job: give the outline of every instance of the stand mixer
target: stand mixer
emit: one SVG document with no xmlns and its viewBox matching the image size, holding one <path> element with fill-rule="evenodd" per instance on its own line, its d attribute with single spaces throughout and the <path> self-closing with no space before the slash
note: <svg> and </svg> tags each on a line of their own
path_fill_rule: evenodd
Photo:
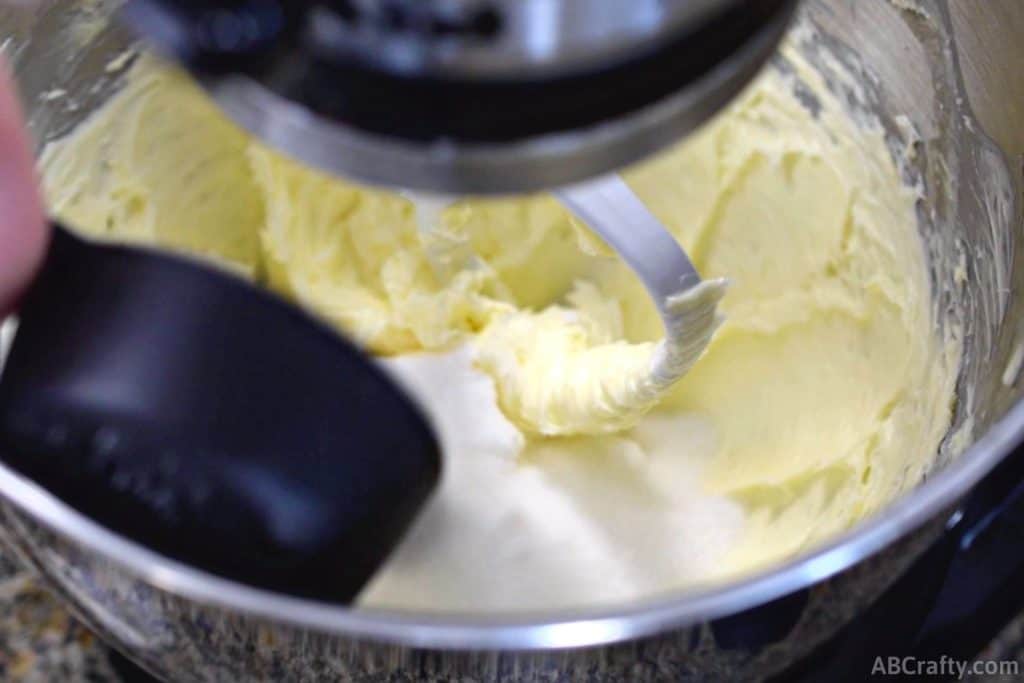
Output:
<svg viewBox="0 0 1024 683">
<path fill-rule="evenodd" d="M 187 67 L 231 118 L 270 145 L 307 164 L 368 183 L 454 194 L 490 194 L 546 190 L 610 172 L 646 157 L 694 130 L 734 97 L 774 53 L 796 6 L 795 0 L 638 0 L 626 3 L 603 0 L 340 0 L 336 2 L 245 0 L 212 3 L 166 0 L 138 0 L 125 4 L 121 16 L 148 44 Z"/>
<path fill-rule="evenodd" d="M 725 290 L 723 281 L 702 282 L 689 257 L 614 172 L 693 131 L 740 91 L 771 56 L 796 6 L 794 0 L 653 0 L 627 3 L 578 0 L 277 2 L 264 0 L 213 3 L 136 0 L 124 4 L 119 18 L 147 44 L 184 66 L 233 120 L 271 146 L 308 165 L 355 180 L 419 193 L 506 194 L 550 189 L 634 269 L 656 303 L 667 334 L 651 359 L 649 372 L 618 405 L 584 408 L 584 419 L 600 412 L 616 429 L 651 406 L 701 355 L 717 325 L 716 306 Z M 236 552 L 220 530 L 203 530 L 203 502 L 184 502 L 193 514 L 184 522 L 153 505 L 154 491 L 129 488 L 127 507 L 110 507 L 93 494 L 104 487 L 104 475 L 86 484 L 49 480 L 58 472 L 32 463 L 43 452 L 66 449 L 64 441 L 32 445 L 34 432 L 7 424 L 7 442 L 26 457 L 12 464 L 107 526 L 164 553 L 255 585 L 345 601 L 352 599 L 411 520 L 426 492 L 399 506 L 382 504 L 407 490 L 419 467 L 426 483 L 437 482 L 436 449 L 413 449 L 400 476 L 394 463 L 369 478 L 381 489 L 371 505 L 339 515 L 337 531 L 300 542 L 266 533 L 268 558 L 301 546 L 305 556 L 300 564 L 247 562 L 259 570 L 245 575 L 226 558 Z M 42 279 L 27 299 L 20 347 L 16 341 L 0 397 L 9 413 L 66 410 L 67 405 L 51 402 L 52 387 L 67 388 L 73 377 L 57 375 L 40 391 L 42 355 L 55 323 L 45 318 L 61 310 L 55 277 L 65 290 L 84 291 L 63 264 L 80 245 L 61 235 Z M 209 292 L 189 291 L 194 300 L 240 300 L 232 286 L 190 266 L 153 261 L 148 271 L 178 269 L 175 279 L 203 282 Z M 346 560 L 341 543 L 375 546 L 342 581 L 332 567 Z M 251 441 L 219 440 L 222 424 L 209 428 L 230 455 L 248 455 Z M 353 520 L 368 509 L 389 532 L 368 542 L 366 519 Z M 188 425 L 145 425 L 139 429 L 157 442 Z M 91 254 L 103 265 L 131 259 L 131 249 Z M 249 394 L 241 369 L 223 391 Z M 166 365 L 181 349 L 169 348 L 143 362 Z M 273 337 L 277 312 L 263 304 L 267 325 L 256 325 Z M 80 368 L 81 346 L 72 344 L 67 366 Z M 423 439 L 423 427 L 413 414 L 410 438 Z M 572 420 L 545 434 L 576 434 Z M 187 402 L 195 386 L 184 382 L 177 398 Z M 174 538 L 191 537 L 199 551 L 179 546 Z M 227 497 L 252 500 L 251 492 L 231 490 Z M 381 429 L 374 421 L 361 418 L 360 429 Z M 275 480 L 273 455 L 267 456 L 268 477 Z M 36 299 L 47 302 L 45 315 L 32 306 Z M 154 307 L 171 289 L 152 293 Z M 265 523 L 242 520 L 233 527 L 245 528 Z M 93 357 L 85 367 L 103 373 Z M 183 481 L 154 485 L 188 488 Z M 566 388 L 553 386 L 551 401 Z M 229 473 L 221 485 L 235 486 Z M 370 434 L 355 443 L 373 443 Z"/>
<path fill-rule="evenodd" d="M 549 190 L 617 252 L 640 278 L 660 313 L 666 336 L 646 378 L 611 407 L 593 406 L 563 425 L 538 424 L 544 434 L 580 434 L 582 424 L 613 415 L 608 431 L 620 428 L 645 411 L 697 361 L 718 325 L 715 309 L 725 291 L 725 281 L 703 283 L 689 257 L 614 172 L 688 135 L 732 99 L 772 56 L 798 3 L 791 0 L 645 0 L 636 3 L 592 2 L 588 0 L 383 2 L 377 0 L 285 3 L 264 0 L 209 3 L 147 0 L 125 4 L 121 17 L 147 44 L 186 67 L 230 118 L 264 142 L 303 163 L 348 178 L 412 192 L 436 212 L 445 200 L 427 195 L 505 194 Z M 572 388 L 545 389 L 552 404 Z"/>
</svg>

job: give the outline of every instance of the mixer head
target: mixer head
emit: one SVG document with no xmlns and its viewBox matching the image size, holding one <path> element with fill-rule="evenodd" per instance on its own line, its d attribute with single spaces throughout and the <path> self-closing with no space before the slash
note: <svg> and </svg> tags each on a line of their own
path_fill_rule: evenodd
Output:
<svg viewBox="0 0 1024 683">
<path fill-rule="evenodd" d="M 222 0 L 129 0 L 121 11 L 127 24 L 161 52 L 183 64 L 236 122 L 272 146 L 310 165 L 368 183 L 446 193 L 501 194 L 534 191 L 574 182 L 628 165 L 685 136 L 728 103 L 772 55 L 793 14 L 797 0 Z"/>
</svg>

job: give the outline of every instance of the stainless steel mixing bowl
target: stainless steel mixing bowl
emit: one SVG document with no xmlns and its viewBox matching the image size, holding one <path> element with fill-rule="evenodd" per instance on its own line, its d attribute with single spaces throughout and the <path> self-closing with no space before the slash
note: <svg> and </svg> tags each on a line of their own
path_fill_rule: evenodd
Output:
<svg viewBox="0 0 1024 683">
<path fill-rule="evenodd" d="M 1014 0 L 980 2 L 817 0 L 803 7 L 798 44 L 830 78 L 832 87 L 851 109 L 878 113 L 894 150 L 904 150 L 903 174 L 925 188 L 919 214 L 937 291 L 935 304 L 944 325 L 958 325 L 964 334 L 965 362 L 959 379 L 957 416 L 931 475 L 909 495 L 817 551 L 727 585 L 651 598 L 645 602 L 592 611 L 474 617 L 359 611 L 295 600 L 233 584 L 175 564 L 105 531 L 1 466 L 2 527 L 7 540 L 102 637 L 153 673 L 174 680 L 446 679 L 517 680 L 755 677 L 779 670 L 833 633 L 886 588 L 936 538 L 965 523 L 961 507 L 979 481 L 1010 453 L 1024 434 L 1024 385 L 1015 377 L 1024 348 L 1024 269 L 1013 269 L 1020 245 L 1024 138 L 1024 40 L 1024 4 Z M 0 42 L 12 59 L 40 144 L 63 134 L 110 95 L 120 76 L 106 67 L 126 46 L 124 36 L 104 22 L 114 2 L 51 1 L 12 4 L 0 10 Z M 867 91 L 867 98 L 854 97 L 855 85 L 833 69 L 843 63 Z M 735 638 L 727 626 L 739 623 L 757 637 Z M 967 279 L 958 284 L 957 267 L 966 268 Z"/>
</svg>

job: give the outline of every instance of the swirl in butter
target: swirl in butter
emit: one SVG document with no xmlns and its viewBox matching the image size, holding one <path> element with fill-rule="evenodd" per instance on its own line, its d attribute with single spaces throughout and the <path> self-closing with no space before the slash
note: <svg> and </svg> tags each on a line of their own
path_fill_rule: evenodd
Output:
<svg viewBox="0 0 1024 683">
<path fill-rule="evenodd" d="M 879 131 L 850 121 L 815 72 L 790 49 L 787 73 L 772 69 L 698 135 L 624 175 L 629 183 L 693 258 L 703 275 L 732 282 L 720 306 L 726 317 L 702 359 L 672 388 L 646 386 L 664 332 L 655 309 L 635 276 L 550 197 L 462 201 L 440 212 L 435 228 L 423 231 L 409 199 L 321 175 L 266 149 L 229 124 L 186 79 L 146 58 L 137 63 L 121 93 L 69 136 L 48 146 L 40 163 L 50 206 L 67 222 L 96 237 L 156 244 L 208 258 L 305 306 L 365 346 L 422 400 L 439 428 L 447 465 L 441 489 L 398 552 L 363 596 L 363 604 L 468 611 L 562 607 L 616 602 L 714 581 L 788 557 L 857 522 L 921 480 L 949 424 L 960 349 L 936 333 L 928 270 L 915 216 L 916 191 L 905 186 Z M 816 100 L 813 111 L 792 94 L 793 70 Z"/>
<path fill-rule="evenodd" d="M 477 365 L 495 379 L 500 404 L 507 415 L 523 429 L 549 436 L 612 433 L 632 427 L 686 374 L 700 356 L 721 321 L 716 310 L 726 290 L 725 280 L 706 281 L 667 300 L 669 328 L 660 342 L 627 343 L 608 336 L 606 329 L 596 333 L 580 322 L 577 311 L 554 306 L 539 313 L 519 311 L 505 315 L 487 326 L 477 341 Z M 576 297 L 600 296 L 581 282 Z"/>
</svg>

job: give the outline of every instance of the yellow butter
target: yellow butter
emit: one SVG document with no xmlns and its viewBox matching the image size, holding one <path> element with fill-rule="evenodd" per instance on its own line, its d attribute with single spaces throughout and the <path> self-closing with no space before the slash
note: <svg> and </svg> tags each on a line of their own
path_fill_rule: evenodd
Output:
<svg viewBox="0 0 1024 683">
<path fill-rule="evenodd" d="M 822 106 L 813 114 L 793 96 L 786 76 L 771 70 L 697 136 L 624 174 L 630 184 L 693 257 L 703 276 L 732 282 L 721 305 L 725 321 L 704 356 L 665 398 L 623 410 L 617 397 L 637 396 L 635 378 L 646 376 L 663 332 L 658 314 L 632 272 L 550 197 L 460 202 L 441 213 L 436 228 L 421 230 L 414 205 L 401 196 L 330 178 L 283 158 L 235 130 L 187 80 L 144 58 L 119 96 L 69 137 L 47 147 L 40 165 L 51 209 L 82 231 L 105 238 L 149 242 L 223 261 L 312 310 L 382 357 L 434 406 L 445 440 L 449 478 L 438 499 L 365 599 L 370 603 L 431 608 L 547 607 L 629 599 L 659 591 L 721 579 L 798 552 L 870 514 L 922 479 L 949 424 L 960 349 L 937 336 L 928 273 L 915 215 L 916 192 L 904 186 L 881 135 L 849 121 L 812 69 L 787 53 Z M 553 439 L 543 435 L 570 431 L 579 437 Z M 503 549 L 490 555 L 479 549 L 496 543 Z"/>
</svg>

